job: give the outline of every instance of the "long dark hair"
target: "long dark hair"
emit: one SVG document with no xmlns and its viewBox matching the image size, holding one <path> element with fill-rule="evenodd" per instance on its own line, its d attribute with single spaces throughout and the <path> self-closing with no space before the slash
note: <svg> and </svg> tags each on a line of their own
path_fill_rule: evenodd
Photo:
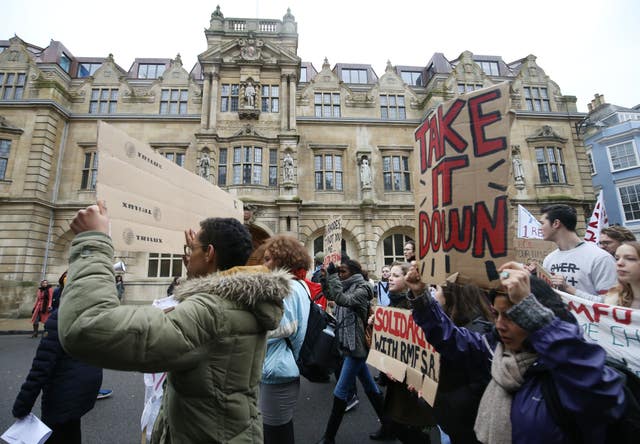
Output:
<svg viewBox="0 0 640 444">
<path fill-rule="evenodd" d="M 495 317 L 490 307 L 486 293 L 475 284 L 470 284 L 462 285 L 455 283 L 447 283 L 443 290 L 445 300 L 444 311 L 457 326 L 463 326 L 469 323 L 479 316 L 483 317 L 487 321 L 494 323 Z"/>
</svg>

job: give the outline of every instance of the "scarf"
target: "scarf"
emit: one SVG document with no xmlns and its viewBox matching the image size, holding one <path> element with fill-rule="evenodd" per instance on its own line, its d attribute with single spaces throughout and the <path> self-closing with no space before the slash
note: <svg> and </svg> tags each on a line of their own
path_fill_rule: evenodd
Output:
<svg viewBox="0 0 640 444">
<path fill-rule="evenodd" d="M 524 352 L 516 353 L 505 351 L 502 343 L 498 343 L 493 358 L 491 370 L 492 378 L 484 392 L 479 406 L 474 428 L 478 440 L 483 443 L 498 444 L 508 444 L 512 443 L 511 408 L 513 396 L 524 382 L 524 375 L 529 366 L 534 363 L 537 358 L 537 354 L 532 352 Z"/>
<path fill-rule="evenodd" d="M 390 306 L 393 307 L 397 307 L 402 304 L 403 301 L 406 300 L 407 292 L 395 293 L 392 292 L 388 294 L 390 301 Z"/>
<path fill-rule="evenodd" d="M 336 315 L 337 327 L 339 331 L 338 337 L 340 346 L 349 351 L 355 351 L 356 347 L 356 339 L 357 315 L 355 311 L 349 307 L 336 306 Z M 355 274 L 342 281 L 343 293 L 347 293 L 351 288 L 364 281 L 363 275 Z"/>
</svg>

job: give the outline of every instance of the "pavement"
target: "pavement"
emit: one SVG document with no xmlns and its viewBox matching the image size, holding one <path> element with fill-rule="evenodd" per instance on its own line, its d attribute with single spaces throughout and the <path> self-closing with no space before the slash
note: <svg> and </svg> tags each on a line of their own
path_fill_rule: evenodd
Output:
<svg viewBox="0 0 640 444">
<path fill-rule="evenodd" d="M 13 334 L 29 334 L 33 333 L 33 329 L 30 318 L 0 318 L 0 335 Z M 43 331 L 44 327 L 43 325 L 40 325 L 39 330 Z"/>
</svg>

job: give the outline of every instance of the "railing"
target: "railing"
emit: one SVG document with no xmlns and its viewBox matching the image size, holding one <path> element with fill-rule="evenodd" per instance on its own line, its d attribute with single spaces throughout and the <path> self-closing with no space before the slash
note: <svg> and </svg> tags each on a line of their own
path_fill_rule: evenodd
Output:
<svg viewBox="0 0 640 444">
<path fill-rule="evenodd" d="M 260 21 L 259 24 L 258 28 L 260 32 L 276 32 L 278 23 L 277 21 Z"/>
</svg>

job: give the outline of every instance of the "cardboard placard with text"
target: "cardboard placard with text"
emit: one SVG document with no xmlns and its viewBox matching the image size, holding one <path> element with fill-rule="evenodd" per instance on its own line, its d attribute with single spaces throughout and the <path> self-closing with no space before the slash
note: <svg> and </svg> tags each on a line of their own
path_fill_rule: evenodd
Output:
<svg viewBox="0 0 640 444">
<path fill-rule="evenodd" d="M 326 266 L 332 262 L 337 264 L 341 262 L 342 228 L 342 219 L 340 215 L 329 220 L 325 227 L 325 231 L 323 241 L 323 247 L 325 255 L 323 263 Z"/>
<path fill-rule="evenodd" d="M 421 389 L 423 398 L 433 407 L 440 374 L 440 356 L 425 339 L 423 330 L 414 321 L 410 310 L 378 306 L 374 310 L 374 323 L 372 343 L 367 360 L 367 364 L 371 365 L 383 372 L 391 374 L 394 379 L 404 382 L 408 385 Z"/>
<path fill-rule="evenodd" d="M 183 250 L 185 229 L 192 228 L 198 230 L 200 221 L 210 217 L 228 217 L 243 221 L 243 206 L 241 202 L 216 186 L 155 152 L 152 148 L 110 125 L 99 121 L 97 142 L 98 164 L 96 191 L 97 199 L 106 201 L 111 221 L 111 235 L 115 250 L 181 254 Z"/>
<path fill-rule="evenodd" d="M 507 82 L 491 87 L 478 90 L 439 105 L 415 131 L 419 155 L 419 172 L 416 183 L 417 256 L 420 261 L 420 272 L 426 282 L 442 282 L 450 273 L 459 272 L 483 288 L 494 287 L 499 284 L 497 269 L 503 262 L 514 259 L 514 245 L 517 223 L 510 215 L 509 193 L 512 183 L 509 137 L 512 115 L 508 112 L 509 88 Z"/>
</svg>

